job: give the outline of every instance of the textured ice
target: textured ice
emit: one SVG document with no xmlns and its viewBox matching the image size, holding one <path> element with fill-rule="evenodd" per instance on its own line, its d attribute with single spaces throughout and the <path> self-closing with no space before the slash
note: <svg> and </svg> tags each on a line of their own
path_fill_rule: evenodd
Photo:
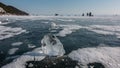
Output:
<svg viewBox="0 0 120 68">
<path fill-rule="evenodd" d="M 105 67 L 106 68 L 120 68 L 120 47 L 98 47 L 94 48 L 85 48 L 76 50 L 71 52 L 68 56 L 74 60 L 78 61 L 80 65 L 81 63 L 83 66 L 83 68 L 87 68 L 87 64 L 97 62 L 102 63 Z"/>
<path fill-rule="evenodd" d="M 0 26 L 0 40 L 1 40 L 12 37 L 16 35 L 18 35 L 22 33 L 26 32 L 26 30 L 24 30 L 21 28 L 15 27 L 17 28 L 8 27 L 4 26 Z"/>
<path fill-rule="evenodd" d="M 3 68 L 25 68 L 25 65 L 27 61 L 34 61 L 34 57 L 37 61 L 40 61 L 45 58 L 45 55 L 43 53 L 41 48 L 38 48 L 30 52 L 28 52 L 15 59 L 10 63 L 2 67 Z"/>
<path fill-rule="evenodd" d="M 13 48 L 9 50 L 8 53 L 9 54 L 11 55 L 15 53 L 19 48 Z"/>
<path fill-rule="evenodd" d="M 84 28 L 82 26 L 78 25 L 72 25 L 74 24 L 68 25 L 70 24 L 65 25 L 61 24 L 57 24 L 53 22 L 51 24 L 51 30 L 52 28 L 51 32 L 56 32 L 57 29 L 62 29 L 62 30 L 58 32 L 60 33 L 55 34 L 58 36 L 65 37 L 65 36 L 74 32 L 77 30 L 81 29 L 79 28 Z"/>
<path fill-rule="evenodd" d="M 63 56 L 65 53 L 65 49 L 64 51 L 63 45 L 57 37 L 51 34 L 46 34 L 48 35 L 45 35 L 43 39 L 41 41 L 42 47 L 42 51 L 43 49 L 44 54 L 51 56 Z"/>
<path fill-rule="evenodd" d="M 15 42 L 10 45 L 14 46 L 19 46 L 23 44 L 23 42 Z"/>
<path fill-rule="evenodd" d="M 108 25 L 91 25 L 85 28 L 89 30 L 100 34 L 109 35 L 116 35 L 119 39 L 120 35 L 120 26 L 118 25 L 110 25 L 112 26 Z"/>
<path fill-rule="evenodd" d="M 73 33 L 71 32 L 76 32 L 74 31 L 81 29 L 79 28 L 83 28 L 81 26 L 77 25 L 62 25 L 64 26 L 60 25 L 62 28 L 63 26 L 63 30 L 62 30 L 56 35 L 63 37 L 67 35 Z"/>
<path fill-rule="evenodd" d="M 62 29 L 57 35 L 63 37 L 67 35 L 73 33 L 71 32 L 75 32 L 75 31 L 80 29 L 83 28 L 88 30 L 91 31 L 95 32 L 99 34 L 110 35 L 114 35 L 118 38 L 120 38 L 120 26 L 118 25 L 91 25 L 87 26 L 75 25 L 55 25 L 58 27 L 62 27 L 63 31 Z"/>
<path fill-rule="evenodd" d="M 43 45 L 39 48 L 36 48 L 36 49 L 30 52 L 28 52 L 15 59 L 10 63 L 2 67 L 3 68 L 25 68 L 25 63 L 28 61 L 34 61 L 34 57 L 37 61 L 40 61 L 45 58 L 45 56 L 49 55 L 50 56 L 60 56 L 64 55 L 65 51 L 62 44 L 59 39 L 55 36 L 51 34 L 46 34 L 48 35 L 45 35 L 41 42 L 42 44 Z M 17 50 L 19 49 L 17 48 L 12 48 L 14 49 L 10 49 L 9 54 L 14 54 L 16 51 Z"/>
</svg>

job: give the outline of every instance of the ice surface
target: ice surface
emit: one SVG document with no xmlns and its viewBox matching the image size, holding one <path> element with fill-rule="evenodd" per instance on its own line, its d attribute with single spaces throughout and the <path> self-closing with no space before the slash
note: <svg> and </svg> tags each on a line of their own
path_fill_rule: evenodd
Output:
<svg viewBox="0 0 120 68">
<path fill-rule="evenodd" d="M 82 28 L 87 29 L 87 30 L 95 32 L 99 34 L 110 35 L 114 35 L 118 38 L 120 38 L 120 26 L 118 25 L 90 25 L 86 26 L 76 25 L 55 25 L 58 27 L 62 27 L 63 31 L 62 29 L 57 35 L 63 37 L 76 31 L 77 30 L 81 29 Z"/>
<path fill-rule="evenodd" d="M 79 63 L 83 65 L 83 68 L 87 68 L 87 64 L 97 62 L 102 63 L 105 67 L 106 68 L 120 68 L 120 47 L 98 47 L 94 48 L 85 48 L 76 50 L 71 52 L 68 56 L 74 60 L 78 61 Z"/>
<path fill-rule="evenodd" d="M 58 36 L 65 37 L 67 35 L 73 33 L 71 32 L 76 32 L 74 31 L 81 29 L 79 28 L 84 28 L 82 26 L 78 25 L 74 25 L 70 24 L 72 25 L 67 25 L 59 24 L 59 25 L 53 22 L 52 21 L 51 28 L 52 29 L 51 32 L 56 32 L 55 28 L 56 29 L 62 29 L 59 33 L 55 34 Z"/>
<path fill-rule="evenodd" d="M 56 20 L 67 22 L 74 22 L 76 20 L 70 19 L 58 19 Z"/>
<path fill-rule="evenodd" d="M 34 57 L 36 60 L 37 61 L 39 61 L 45 58 L 45 55 L 43 53 L 41 48 L 38 48 L 30 52 L 28 52 L 15 59 L 10 63 L 2 67 L 3 68 L 25 68 L 25 65 L 27 61 L 34 61 Z"/>
<path fill-rule="evenodd" d="M 12 37 L 16 35 L 18 35 L 22 33 L 26 32 L 26 30 L 24 30 L 21 28 L 15 27 L 17 28 L 8 27 L 4 26 L 0 26 L 0 40 L 1 40 Z"/>
<path fill-rule="evenodd" d="M 71 32 L 76 32 L 74 31 L 81 29 L 79 28 L 83 28 L 81 26 L 77 25 L 59 25 L 64 29 L 60 31 L 57 35 L 63 37 L 67 35 L 73 33 Z"/>
<path fill-rule="evenodd" d="M 116 35 L 118 39 L 120 36 L 120 26 L 118 25 L 91 25 L 85 28 L 91 31 L 95 32 L 99 34 L 110 35 Z"/>
<path fill-rule="evenodd" d="M 25 63 L 28 61 L 34 61 L 34 57 L 36 61 L 40 61 L 46 57 L 47 55 L 52 56 L 63 56 L 65 53 L 65 51 L 62 44 L 59 39 L 55 36 L 51 34 L 47 34 L 47 36 L 46 34 L 42 40 L 41 39 L 42 46 L 40 48 L 36 48 L 36 49 L 30 52 L 28 52 L 22 55 L 14 60 L 12 60 L 14 61 L 2 67 L 3 68 L 25 68 Z M 9 53 L 10 52 L 9 54 L 14 54 L 16 52 L 17 48 L 12 48 L 14 49 L 10 49 Z M 33 45 L 32 46 L 33 48 Z"/>
<path fill-rule="evenodd" d="M 23 44 L 23 42 L 15 42 L 10 45 L 14 46 L 19 46 Z"/>
<path fill-rule="evenodd" d="M 48 35 L 45 35 L 43 39 L 41 41 L 42 47 L 42 51 L 43 49 L 44 54 L 51 56 L 63 56 L 65 53 L 65 49 L 64 51 L 63 45 L 57 37 L 51 34 L 46 34 Z"/>
<path fill-rule="evenodd" d="M 79 49 L 70 53 L 69 56 L 70 57 L 75 60 L 77 60 L 81 63 L 86 66 L 89 63 L 95 62 L 99 62 L 103 64 L 105 64 L 103 65 L 107 67 L 105 68 L 120 68 L 120 57 L 119 52 L 120 54 L 120 48 L 118 47 L 107 47 L 104 46 L 104 47 L 91 48 L 87 48 Z M 25 68 L 25 62 L 28 61 L 33 61 L 34 59 L 34 55 L 37 59 L 38 60 L 42 60 L 45 56 L 43 54 L 44 52 L 47 56 L 48 55 L 52 56 L 57 55 L 61 56 L 64 55 L 65 52 L 62 44 L 56 37 L 51 39 L 52 38 L 48 35 L 44 36 L 44 37 L 41 42 L 42 44 L 42 48 L 39 48 L 31 52 L 26 53 L 14 60 L 12 63 L 8 64 L 7 65 L 2 67 L 3 68 Z M 63 25 L 58 25 L 58 24 L 53 22 L 51 26 L 53 28 L 58 29 L 56 28 L 62 27 L 62 30 L 56 35 L 64 37 L 65 36 L 72 33 L 72 32 L 76 32 L 74 31 L 81 29 L 79 28 L 84 28 L 97 33 L 107 35 L 116 35 L 119 39 L 120 35 L 120 26 L 118 25 L 111 25 L 113 26 L 107 25 L 90 25 L 86 26 L 76 25 L 69 25 L 71 24 Z M 16 28 L 8 27 L 4 26 L 0 26 L 0 40 L 15 36 L 16 35 L 17 35 L 22 33 L 27 31 L 26 30 L 22 30 L 24 29 L 18 27 Z M 37 17 L 31 16 L 25 17 L 23 16 L 16 18 L 16 16 L 12 18 L 14 18 L 24 20 L 22 19 L 38 20 L 36 19 L 41 20 L 39 19 L 55 20 L 51 18 L 57 18 L 55 17 L 43 17 L 45 16 L 41 17 Z M 17 51 L 13 49 L 9 50 L 12 51 L 12 54 L 16 52 Z M 30 47 L 31 48 L 35 46 L 28 45 L 28 47 Z M 14 46 L 19 45 L 16 43 L 17 44 L 12 46 Z M 70 17 L 66 17 L 64 18 L 68 18 Z M 47 22 L 46 22 L 44 23 L 49 23 Z M 92 18 L 94 18 L 93 16 Z M 85 18 L 84 20 L 86 20 Z M 113 21 L 112 19 L 111 21 Z M 59 45 L 61 46 L 58 46 Z"/>
<path fill-rule="evenodd" d="M 18 48 L 13 48 L 9 50 L 8 53 L 8 54 L 12 55 L 13 54 L 18 50 L 20 49 Z"/>
</svg>

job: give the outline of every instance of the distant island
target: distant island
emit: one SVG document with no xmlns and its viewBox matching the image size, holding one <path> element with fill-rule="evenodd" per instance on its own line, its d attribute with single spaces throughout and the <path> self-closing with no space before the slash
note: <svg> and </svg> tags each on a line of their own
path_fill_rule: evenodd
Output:
<svg viewBox="0 0 120 68">
<path fill-rule="evenodd" d="M 0 15 L 29 15 L 29 14 L 25 12 L 14 7 L 10 5 L 6 5 L 0 2 Z"/>
</svg>

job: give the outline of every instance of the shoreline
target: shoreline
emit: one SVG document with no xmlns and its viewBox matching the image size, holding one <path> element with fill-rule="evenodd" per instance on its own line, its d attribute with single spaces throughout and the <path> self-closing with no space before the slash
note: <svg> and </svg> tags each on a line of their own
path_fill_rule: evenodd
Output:
<svg viewBox="0 0 120 68">
<path fill-rule="evenodd" d="M 24 18 L 22 17 L 27 18 L 107 18 L 120 17 L 120 15 L 117 16 L 113 15 L 97 15 L 92 17 L 84 16 L 51 16 L 53 15 L 49 16 L 42 15 L 38 16 L 28 15 L 29 16 L 23 15 L 0 15 L 0 18 Z"/>
</svg>

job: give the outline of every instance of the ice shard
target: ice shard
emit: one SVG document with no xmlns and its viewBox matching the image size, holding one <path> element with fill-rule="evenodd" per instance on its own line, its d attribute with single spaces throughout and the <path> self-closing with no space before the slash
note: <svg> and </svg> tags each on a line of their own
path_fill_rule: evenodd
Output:
<svg viewBox="0 0 120 68">
<path fill-rule="evenodd" d="M 49 56 L 63 56 L 65 53 L 65 49 L 64 51 L 63 45 L 60 41 L 56 36 L 51 34 L 46 34 L 48 35 L 45 35 L 41 41 L 42 46 L 41 46 L 44 54 L 48 55 Z"/>
</svg>

